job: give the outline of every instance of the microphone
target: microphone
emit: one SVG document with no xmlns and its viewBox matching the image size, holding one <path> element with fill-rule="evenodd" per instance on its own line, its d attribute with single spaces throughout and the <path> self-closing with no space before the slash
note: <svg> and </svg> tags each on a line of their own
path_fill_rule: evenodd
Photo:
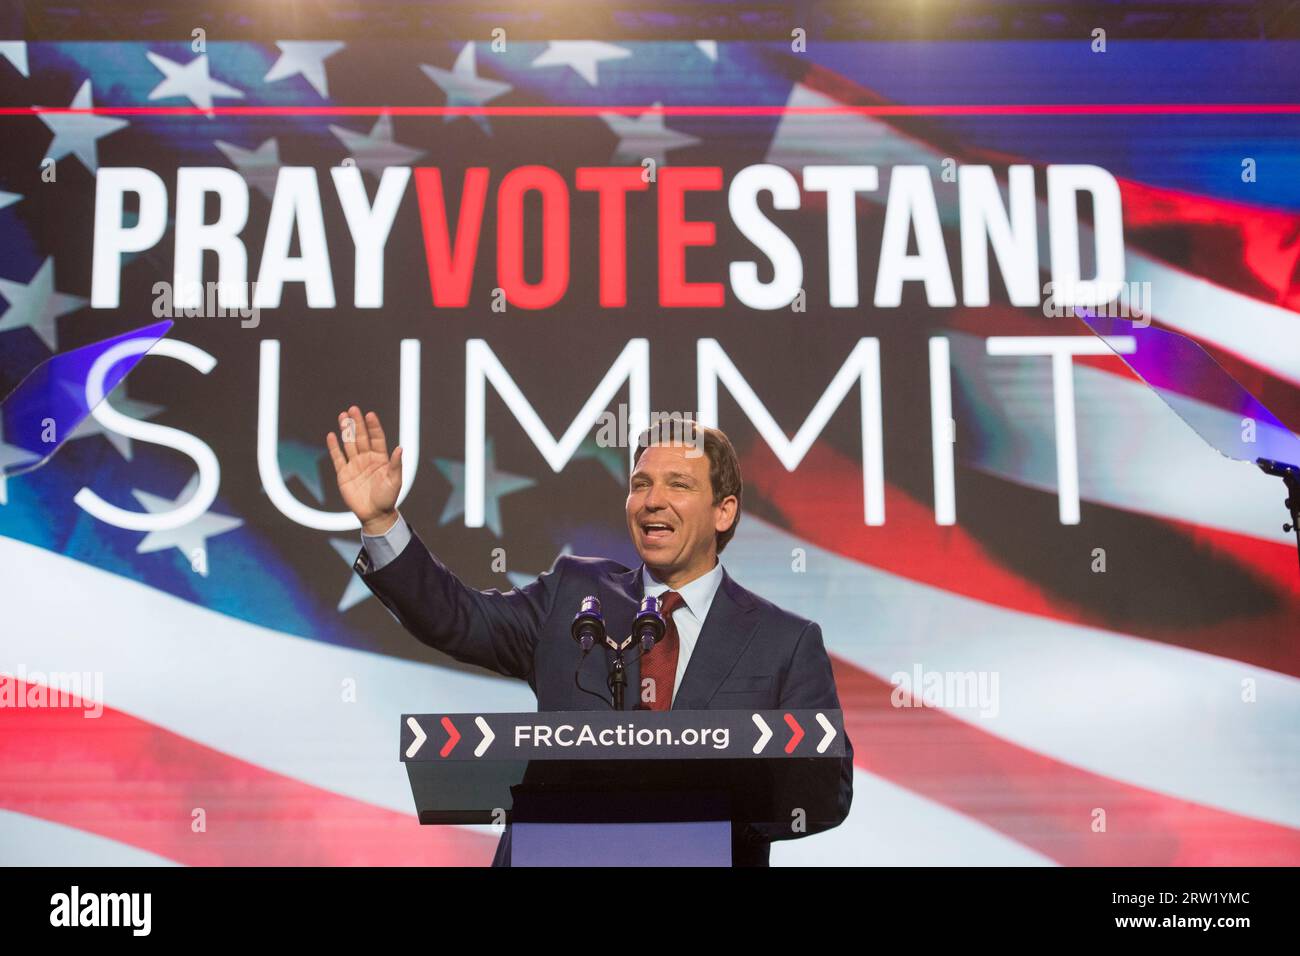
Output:
<svg viewBox="0 0 1300 956">
<path fill-rule="evenodd" d="M 571 635 L 580 646 L 584 654 L 590 651 L 596 642 L 604 639 L 606 630 L 599 599 L 593 594 L 584 598 L 571 626 Z"/>
<path fill-rule="evenodd" d="M 642 601 L 633 624 L 633 637 L 640 642 L 643 654 L 648 653 L 663 636 L 666 630 L 666 622 L 661 610 L 662 603 L 659 597 L 647 595 Z"/>
</svg>

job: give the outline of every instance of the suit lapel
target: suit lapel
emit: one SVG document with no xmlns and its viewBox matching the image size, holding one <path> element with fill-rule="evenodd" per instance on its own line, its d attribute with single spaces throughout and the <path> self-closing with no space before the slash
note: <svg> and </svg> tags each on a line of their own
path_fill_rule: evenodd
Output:
<svg viewBox="0 0 1300 956">
<path fill-rule="evenodd" d="M 753 613 L 755 606 L 748 593 L 731 579 L 724 569 L 722 581 L 714 598 L 672 706 L 674 710 L 705 709 L 720 684 L 732 670 L 757 631 L 758 619 Z"/>
<path fill-rule="evenodd" d="M 759 622 L 753 613 L 755 606 L 749 594 L 731 579 L 724 569 L 722 579 L 698 639 L 680 687 L 673 700 L 672 710 L 705 709 L 719 686 L 732 670 L 754 636 Z M 643 568 L 639 567 L 615 576 L 615 588 L 608 592 L 602 589 L 601 598 L 609 635 L 620 641 L 627 636 L 644 594 Z M 640 701 L 640 665 L 635 647 L 631 647 L 625 652 L 628 682 L 624 709 L 636 709 Z M 606 675 L 612 670 L 615 652 L 605 647 Z"/>
</svg>

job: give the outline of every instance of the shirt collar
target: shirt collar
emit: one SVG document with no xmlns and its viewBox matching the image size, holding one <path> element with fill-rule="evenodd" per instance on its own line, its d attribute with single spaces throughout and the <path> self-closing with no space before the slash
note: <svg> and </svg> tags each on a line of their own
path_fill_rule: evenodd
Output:
<svg viewBox="0 0 1300 956">
<path fill-rule="evenodd" d="M 711 570 L 676 590 L 682 596 L 684 604 L 699 621 L 703 622 L 722 581 L 723 567 L 719 561 Z M 658 596 L 672 589 L 665 584 L 656 580 L 643 563 L 642 574 L 644 594 Z"/>
</svg>

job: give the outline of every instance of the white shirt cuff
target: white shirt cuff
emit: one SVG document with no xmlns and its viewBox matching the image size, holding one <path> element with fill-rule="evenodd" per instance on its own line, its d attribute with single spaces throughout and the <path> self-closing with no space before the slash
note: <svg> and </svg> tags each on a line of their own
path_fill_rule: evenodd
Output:
<svg viewBox="0 0 1300 956">
<path fill-rule="evenodd" d="M 362 532 L 362 544 L 370 558 L 372 572 L 378 570 L 397 558 L 411 541 L 412 534 L 404 519 L 399 514 L 394 526 L 381 536 L 372 536 Z"/>
</svg>

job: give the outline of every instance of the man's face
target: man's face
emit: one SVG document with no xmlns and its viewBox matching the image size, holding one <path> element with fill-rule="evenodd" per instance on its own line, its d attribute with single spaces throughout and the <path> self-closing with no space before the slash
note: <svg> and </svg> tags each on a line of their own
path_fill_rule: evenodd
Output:
<svg viewBox="0 0 1300 956">
<path fill-rule="evenodd" d="M 715 506 L 709 474 L 709 460 L 702 447 L 666 444 L 650 446 L 641 455 L 631 476 L 625 509 L 631 538 L 642 560 L 662 581 L 677 576 L 684 583 L 712 568 L 716 558 L 716 533 L 730 527 L 735 515 L 736 499 L 731 495 Z"/>
</svg>

